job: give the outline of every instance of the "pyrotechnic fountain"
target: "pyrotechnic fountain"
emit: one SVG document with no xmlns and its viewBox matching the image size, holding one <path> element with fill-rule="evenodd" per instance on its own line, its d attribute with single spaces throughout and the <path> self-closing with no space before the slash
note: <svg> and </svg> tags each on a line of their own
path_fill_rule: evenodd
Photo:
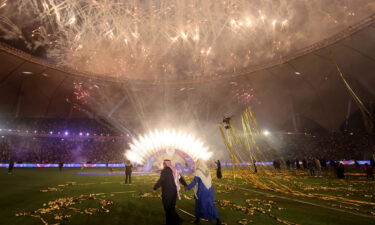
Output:
<svg viewBox="0 0 375 225">
<path fill-rule="evenodd" d="M 134 139 L 130 145 L 130 149 L 125 154 L 126 158 L 131 161 L 135 163 L 142 164 L 150 164 L 149 159 L 155 157 L 156 154 L 161 153 L 165 153 L 170 156 L 168 157 L 172 157 L 176 154 L 180 156 L 184 161 L 188 160 L 187 165 L 193 169 L 194 169 L 194 164 L 190 159 L 195 161 L 199 159 L 208 160 L 212 156 L 212 152 L 209 152 L 208 148 L 199 140 L 192 135 L 181 131 L 170 130 L 164 129 L 166 130 L 157 130 L 146 134 Z M 154 160 L 150 163 L 153 164 Z M 150 168 L 147 169 L 149 172 Z"/>
</svg>

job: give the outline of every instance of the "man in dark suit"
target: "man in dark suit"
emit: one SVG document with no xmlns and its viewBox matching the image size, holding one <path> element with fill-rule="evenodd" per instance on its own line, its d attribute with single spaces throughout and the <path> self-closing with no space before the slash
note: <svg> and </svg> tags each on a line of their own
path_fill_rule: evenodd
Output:
<svg viewBox="0 0 375 225">
<path fill-rule="evenodd" d="M 14 161 L 12 160 L 9 161 L 8 170 L 8 174 L 12 174 L 13 173 L 14 165 Z"/>
<path fill-rule="evenodd" d="M 130 185 L 131 184 L 131 180 L 132 168 L 132 163 L 131 165 L 130 161 L 127 161 L 127 162 L 125 166 L 125 176 L 126 176 L 125 180 L 125 184 L 128 184 L 128 180 Z"/>
<path fill-rule="evenodd" d="M 159 179 L 153 187 L 154 191 L 161 187 L 162 191 L 162 199 L 163 205 L 166 215 L 166 225 L 177 225 L 183 223 L 179 216 L 175 210 L 176 202 L 178 196 L 179 200 L 180 198 L 179 192 L 180 188 L 179 182 L 186 187 L 187 185 L 184 179 L 178 172 L 172 164 L 170 160 L 164 160 L 163 164 L 164 166 Z"/>
<path fill-rule="evenodd" d="M 216 165 L 217 165 L 217 169 L 216 174 L 218 179 L 221 179 L 222 177 L 221 164 L 220 160 L 217 160 Z"/>
</svg>

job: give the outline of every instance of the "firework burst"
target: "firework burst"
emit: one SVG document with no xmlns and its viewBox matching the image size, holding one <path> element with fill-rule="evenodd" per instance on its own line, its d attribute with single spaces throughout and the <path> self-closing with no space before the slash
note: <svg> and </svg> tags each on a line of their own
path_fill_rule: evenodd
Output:
<svg viewBox="0 0 375 225">
<path fill-rule="evenodd" d="M 31 53 L 42 47 L 46 52 L 45 58 L 58 64 L 71 67 L 75 69 L 113 77 L 151 80 L 158 79 L 198 79 L 202 77 L 211 77 L 262 64 L 279 58 L 291 52 L 321 39 L 351 24 L 374 11 L 373 0 L 322 1 L 318 0 L 267 0 L 245 1 L 240 0 L 222 1 L 198 0 L 152 0 L 148 1 L 136 0 L 130 1 L 108 0 L 16 0 L 12 1 L 0 0 L 0 37 L 4 40 L 14 40 L 23 41 Z"/>
</svg>

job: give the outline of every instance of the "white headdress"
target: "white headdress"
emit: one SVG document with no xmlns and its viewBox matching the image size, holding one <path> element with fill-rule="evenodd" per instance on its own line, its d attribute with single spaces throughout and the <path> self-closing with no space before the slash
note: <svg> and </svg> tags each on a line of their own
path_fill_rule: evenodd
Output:
<svg viewBox="0 0 375 225">
<path fill-rule="evenodd" d="M 207 166 L 204 161 L 199 159 L 196 163 L 195 176 L 199 177 L 206 188 L 209 189 L 212 187 L 212 180 L 209 168 Z M 197 190 L 197 185 L 194 189 L 196 197 L 198 198 L 196 194 L 198 189 Z"/>
</svg>

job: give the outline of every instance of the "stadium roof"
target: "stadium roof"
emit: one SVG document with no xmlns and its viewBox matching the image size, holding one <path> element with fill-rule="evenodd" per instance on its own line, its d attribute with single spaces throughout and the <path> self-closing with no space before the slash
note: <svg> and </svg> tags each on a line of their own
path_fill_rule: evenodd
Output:
<svg viewBox="0 0 375 225">
<path fill-rule="evenodd" d="M 350 101 L 350 95 L 338 73 L 334 62 L 335 60 L 352 87 L 365 104 L 375 101 L 375 14 L 358 23 L 348 28 L 336 35 L 301 50 L 289 56 L 262 66 L 219 76 L 214 79 L 204 78 L 200 80 L 157 81 L 118 80 L 95 74 L 89 74 L 54 65 L 4 44 L 0 44 L 0 117 L 84 117 L 98 113 L 92 100 L 85 102 L 85 97 L 96 98 L 99 93 L 105 93 L 105 97 L 101 96 L 101 101 L 110 98 L 112 103 L 105 107 L 105 115 L 110 116 L 115 113 L 127 113 L 129 117 L 140 113 L 135 105 L 129 112 L 126 103 L 138 105 L 142 102 L 143 114 L 152 116 L 156 106 L 161 113 L 166 109 L 160 109 L 160 102 L 168 103 L 175 110 L 185 110 L 196 111 L 200 119 L 209 114 L 216 118 L 220 118 L 224 115 L 238 114 L 248 105 L 252 106 L 261 123 L 267 126 L 280 128 L 295 115 L 313 120 L 328 130 L 337 130 L 348 114 L 357 110 L 355 103 Z M 187 109 L 181 106 L 188 104 Z"/>
</svg>

